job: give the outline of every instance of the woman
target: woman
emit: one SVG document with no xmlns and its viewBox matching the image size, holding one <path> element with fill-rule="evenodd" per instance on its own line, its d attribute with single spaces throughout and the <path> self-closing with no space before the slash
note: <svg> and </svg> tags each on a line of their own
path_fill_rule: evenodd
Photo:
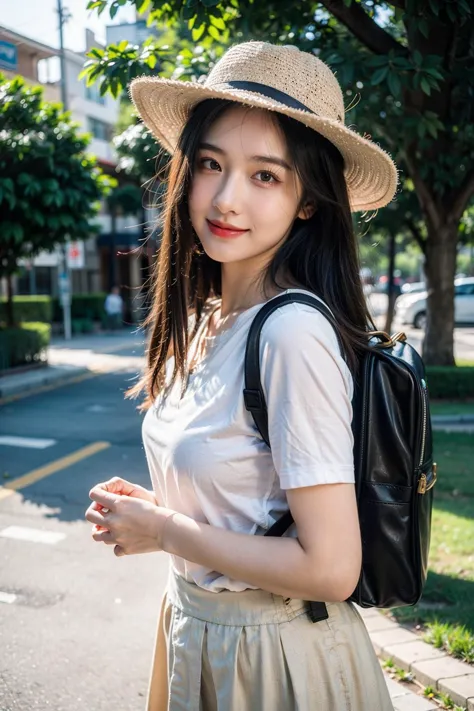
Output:
<svg viewBox="0 0 474 711">
<path fill-rule="evenodd" d="M 342 93 L 332 71 L 316 57 L 293 48 L 252 41 L 230 48 L 201 85 L 145 77 L 132 82 L 132 97 L 143 120 L 172 156 L 169 171 L 146 374 L 133 393 L 146 392 L 148 409 L 143 426 L 143 436 L 154 492 L 115 478 L 91 490 L 92 503 L 86 518 L 94 524 L 93 539 L 113 546 L 116 556 L 162 550 L 171 554 L 170 578 L 163 602 L 147 706 L 149 711 L 345 711 L 387 711 L 392 708 L 384 680 L 361 617 L 347 600 L 356 586 L 361 566 L 361 547 L 354 483 L 351 398 L 358 357 L 367 344 L 366 330 L 370 322 L 363 295 L 351 211 L 376 209 L 393 199 L 398 172 L 387 153 L 344 126 Z M 292 303 L 274 312 L 262 328 L 261 343 L 262 383 L 268 407 L 271 451 L 263 442 L 244 403 L 244 352 L 250 324 L 265 301 L 293 288 L 324 300 L 339 323 L 346 359 L 342 357 L 334 330 L 323 316 L 309 306 Z M 296 523 L 287 536 L 273 539 L 262 535 L 289 507 Z M 308 600 L 327 602 L 328 618 L 314 623 L 308 616 Z"/>
</svg>

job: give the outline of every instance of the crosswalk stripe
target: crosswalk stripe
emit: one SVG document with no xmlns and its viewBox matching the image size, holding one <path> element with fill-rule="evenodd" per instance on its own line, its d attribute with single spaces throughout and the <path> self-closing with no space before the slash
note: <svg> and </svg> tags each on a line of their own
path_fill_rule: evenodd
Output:
<svg viewBox="0 0 474 711">
<path fill-rule="evenodd" d="M 56 440 L 52 439 L 46 439 L 30 438 L 14 436 L 0 436 L 0 445 L 39 449 L 44 449 L 53 445 L 56 444 Z"/>
<path fill-rule="evenodd" d="M 13 539 L 17 540 L 33 542 L 37 543 L 54 544 L 66 538 L 66 534 L 62 533 L 31 528 L 18 526 L 10 526 L 0 531 L 0 537 Z"/>
</svg>

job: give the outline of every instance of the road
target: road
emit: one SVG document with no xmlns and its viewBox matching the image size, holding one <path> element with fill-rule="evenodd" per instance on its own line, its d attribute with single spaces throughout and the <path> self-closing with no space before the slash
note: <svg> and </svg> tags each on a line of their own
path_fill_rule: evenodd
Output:
<svg viewBox="0 0 474 711">
<path fill-rule="evenodd" d="M 143 711 L 158 609 L 166 577 L 167 562 L 165 553 L 116 558 L 111 548 L 93 541 L 90 534 L 91 526 L 84 518 L 90 487 L 116 474 L 151 488 L 140 437 L 141 418 L 132 402 L 124 400 L 123 393 L 130 381 L 131 373 L 111 373 L 11 403 L 1 409 L 2 434 L 53 441 L 43 448 L 0 445 L 0 479 L 5 474 L 16 478 L 64 458 L 98 442 L 104 442 L 109 446 L 68 466 L 68 459 L 58 471 L 0 500 L 0 593 L 15 596 L 10 604 L 0 604 L 0 711 L 29 711 L 33 709 L 51 709 L 55 711 Z M 56 541 L 40 541 L 41 533 L 58 534 Z"/>
</svg>

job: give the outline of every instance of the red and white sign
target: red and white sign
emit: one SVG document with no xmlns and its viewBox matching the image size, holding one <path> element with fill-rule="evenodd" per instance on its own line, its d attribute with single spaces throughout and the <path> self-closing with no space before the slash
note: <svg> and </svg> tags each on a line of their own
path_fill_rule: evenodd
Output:
<svg viewBox="0 0 474 711">
<path fill-rule="evenodd" d="M 84 268 L 85 264 L 85 259 L 84 242 L 80 241 L 72 241 L 67 244 L 67 261 L 69 269 L 80 269 Z"/>
</svg>

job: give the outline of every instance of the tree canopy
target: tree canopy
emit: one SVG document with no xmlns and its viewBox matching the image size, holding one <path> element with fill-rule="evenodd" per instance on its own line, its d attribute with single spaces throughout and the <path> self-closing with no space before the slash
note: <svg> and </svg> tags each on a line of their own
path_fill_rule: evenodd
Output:
<svg viewBox="0 0 474 711">
<path fill-rule="evenodd" d="M 61 105 L 43 102 L 41 88 L 28 86 L 20 76 L 9 81 L 0 74 L 0 208 L 2 215 L 0 235 L 0 276 L 7 276 L 16 272 L 19 259 L 33 257 L 43 250 L 50 250 L 69 239 L 80 240 L 89 237 L 92 230 L 89 221 L 97 212 L 100 198 L 106 193 L 114 181 L 101 173 L 95 159 L 85 153 L 89 140 L 87 136 L 78 133 L 78 128 L 63 111 Z"/>
</svg>

